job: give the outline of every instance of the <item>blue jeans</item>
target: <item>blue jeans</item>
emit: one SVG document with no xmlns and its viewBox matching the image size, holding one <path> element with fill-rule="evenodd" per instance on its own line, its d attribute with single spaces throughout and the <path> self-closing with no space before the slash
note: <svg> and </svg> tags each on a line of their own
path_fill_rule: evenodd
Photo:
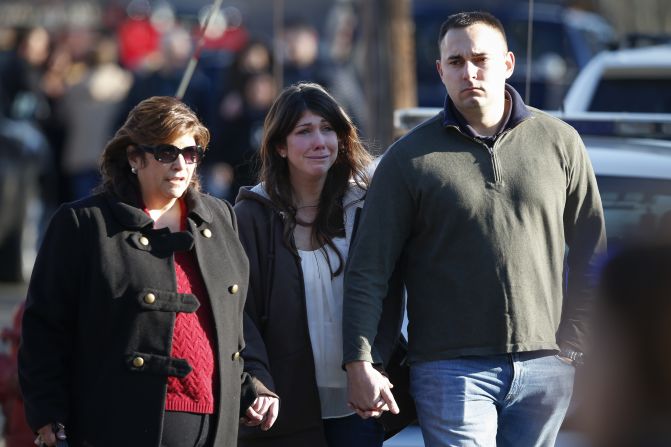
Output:
<svg viewBox="0 0 671 447">
<path fill-rule="evenodd" d="M 364 419 L 355 414 L 349 416 L 338 418 L 323 419 L 323 423 L 326 440 L 329 447 L 381 447 L 384 440 L 384 430 L 381 424 L 374 418 Z"/>
<path fill-rule="evenodd" d="M 538 446 L 553 446 L 571 399 L 575 371 L 573 367 L 546 351 L 479 357 L 468 357 L 446 360 L 413 363 L 410 371 L 411 391 L 416 403 L 419 422 L 427 447 L 450 446 L 513 446 L 517 447 Z"/>
</svg>

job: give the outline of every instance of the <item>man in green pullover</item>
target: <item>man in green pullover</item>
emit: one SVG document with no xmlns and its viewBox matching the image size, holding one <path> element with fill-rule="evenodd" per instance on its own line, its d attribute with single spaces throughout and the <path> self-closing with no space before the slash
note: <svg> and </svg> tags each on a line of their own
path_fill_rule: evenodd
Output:
<svg viewBox="0 0 671 447">
<path fill-rule="evenodd" d="M 378 356 L 371 351 L 388 282 L 394 271 L 401 273 L 408 295 L 408 327 L 411 388 L 426 446 L 553 446 L 571 398 L 575 364 L 581 360 L 591 302 L 595 258 L 605 250 L 604 216 L 594 174 L 580 136 L 567 123 L 525 105 L 517 92 L 505 82 L 513 73 L 515 58 L 508 49 L 502 24 L 489 13 L 471 12 L 451 15 L 440 29 L 438 71 L 447 91 L 444 110 L 412 131 L 390 147 L 377 168 L 351 249 L 345 280 L 343 329 L 344 333 L 344 361 L 348 373 L 351 405 L 362 417 L 377 416 L 383 411 L 398 411 L 389 382 L 372 367 Z"/>
</svg>

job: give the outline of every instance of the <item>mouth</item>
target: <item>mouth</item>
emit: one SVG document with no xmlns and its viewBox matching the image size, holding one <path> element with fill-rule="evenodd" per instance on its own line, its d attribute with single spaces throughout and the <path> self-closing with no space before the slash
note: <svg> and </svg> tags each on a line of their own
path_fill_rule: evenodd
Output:
<svg viewBox="0 0 671 447">
<path fill-rule="evenodd" d="M 171 183 L 177 183 L 175 184 L 181 183 L 185 181 L 185 177 L 171 177 L 166 180 Z"/>
<path fill-rule="evenodd" d="M 326 154 L 322 156 L 309 156 L 305 158 L 307 158 L 311 160 L 324 160 L 329 158 L 329 156 L 330 155 Z"/>
<path fill-rule="evenodd" d="M 479 92 L 483 90 L 479 87 L 474 86 L 470 86 L 463 89 L 462 88 L 462 93 L 468 93 Z"/>
</svg>

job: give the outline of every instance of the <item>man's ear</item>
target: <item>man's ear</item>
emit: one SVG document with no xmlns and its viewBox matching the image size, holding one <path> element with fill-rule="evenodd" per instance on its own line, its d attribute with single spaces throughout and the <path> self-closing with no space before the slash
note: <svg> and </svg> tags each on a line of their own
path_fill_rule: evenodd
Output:
<svg viewBox="0 0 671 447">
<path fill-rule="evenodd" d="M 439 75 L 442 80 L 443 75 L 441 63 L 440 59 L 438 59 L 434 62 L 436 63 L 436 68 Z"/>
<path fill-rule="evenodd" d="M 515 58 L 513 53 L 509 51 L 508 51 L 505 56 L 506 74 L 506 79 L 510 78 L 512 75 L 514 71 L 515 63 Z"/>
</svg>

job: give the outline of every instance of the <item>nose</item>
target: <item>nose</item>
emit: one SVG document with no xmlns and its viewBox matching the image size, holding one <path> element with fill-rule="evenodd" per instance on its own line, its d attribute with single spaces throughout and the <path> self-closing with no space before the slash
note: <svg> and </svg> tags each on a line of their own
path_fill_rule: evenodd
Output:
<svg viewBox="0 0 671 447">
<path fill-rule="evenodd" d="M 177 157 L 173 163 L 172 162 L 172 167 L 176 170 L 181 170 L 186 168 L 187 164 L 184 157 L 182 153 L 179 153 Z"/>
<path fill-rule="evenodd" d="M 464 64 L 463 71 L 463 75 L 464 79 L 469 79 L 474 78 L 478 75 L 477 74 L 478 67 L 470 61 L 466 61 Z"/>
<path fill-rule="evenodd" d="M 324 131 L 319 130 L 321 131 L 315 132 L 315 146 L 316 148 L 320 148 L 324 146 L 325 144 L 326 138 L 323 132 Z"/>
</svg>

